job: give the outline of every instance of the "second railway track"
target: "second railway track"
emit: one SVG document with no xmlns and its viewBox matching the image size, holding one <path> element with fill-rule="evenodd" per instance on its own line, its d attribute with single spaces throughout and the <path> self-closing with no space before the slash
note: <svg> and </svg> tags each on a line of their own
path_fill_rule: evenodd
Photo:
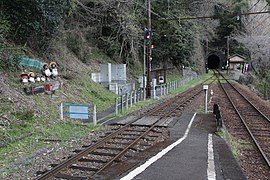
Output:
<svg viewBox="0 0 270 180">
<path fill-rule="evenodd" d="M 245 128 L 261 155 L 261 156 L 265 163 L 268 167 L 270 170 L 270 148 L 269 150 L 270 142 L 270 121 L 268 117 L 262 112 L 246 97 L 236 88 L 227 80 L 225 78 L 222 74 L 219 74 L 220 79 L 225 79 L 227 83 L 222 83 L 219 79 L 219 83 L 224 92 L 225 93 L 238 116 L 241 121 L 242 125 L 239 124 L 239 129 L 241 126 L 246 127 Z"/>
</svg>

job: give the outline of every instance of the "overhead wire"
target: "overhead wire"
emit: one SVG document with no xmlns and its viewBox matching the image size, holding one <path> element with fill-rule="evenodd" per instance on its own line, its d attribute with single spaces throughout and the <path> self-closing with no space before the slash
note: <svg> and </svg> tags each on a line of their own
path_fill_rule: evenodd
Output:
<svg viewBox="0 0 270 180">
<path fill-rule="evenodd" d="M 248 11 L 252 10 L 261 0 L 258 0 L 257 2 L 252 5 L 253 6 L 249 8 Z"/>
<path fill-rule="evenodd" d="M 262 11 L 269 5 L 267 4 L 260 10 L 260 12 L 264 12 Z M 250 21 L 251 22 L 260 14 L 255 14 L 257 15 L 253 17 Z"/>
<path fill-rule="evenodd" d="M 262 21 L 258 24 L 256 24 L 258 25 L 254 27 L 250 30 L 255 30 L 257 28 L 261 25 L 264 27 L 266 26 L 261 24 L 264 23 L 268 18 L 269 20 L 270 16 L 269 16 L 267 17 Z"/>
<path fill-rule="evenodd" d="M 262 11 L 269 5 L 267 4 L 265 5 L 261 11 L 253 12 L 234 13 L 232 14 L 225 14 L 218 16 L 204 16 L 190 17 L 186 17 L 168 18 L 162 17 L 162 16 L 155 12 L 151 9 L 151 13 L 164 20 L 168 22 L 169 23 L 171 23 L 172 20 L 178 20 L 176 21 L 185 20 L 202 19 L 220 19 L 226 17 L 242 16 L 247 15 L 254 15 L 258 16 L 260 14 L 266 14 L 270 13 L 270 11 Z M 193 38 L 199 41 L 201 45 L 213 51 L 217 51 L 217 49 L 214 49 L 207 46 L 202 42 L 201 43 L 201 39 L 200 39 L 196 37 Z M 261 0 L 259 0 L 248 10 L 250 10 L 257 5 L 260 1 Z M 270 16 L 269 16 L 261 22 L 255 27 L 257 27 L 269 18 L 270 18 Z M 136 3 L 136 4 L 145 9 L 147 8 L 141 5 L 137 2 Z M 253 20 L 255 18 L 254 16 Z M 175 25 L 174 23 L 173 25 Z"/>
<path fill-rule="evenodd" d="M 269 13 L 268 15 L 265 19 L 261 21 L 261 19 L 265 17 L 265 14 L 260 17 L 261 18 L 256 19 L 256 21 L 255 20 L 255 18 L 260 14 L 258 14 L 250 20 L 246 19 L 247 23 L 244 25 L 247 26 L 252 23 L 255 21 L 255 22 L 260 22 L 258 24 L 250 29 L 249 30 L 250 32 L 254 30 L 260 26 L 262 25 L 264 28 L 265 26 L 261 24 L 263 23 L 268 19 L 270 18 Z M 261 0 L 259 0 L 250 8 L 250 10 L 254 8 L 260 1 Z M 269 6 L 267 2 L 266 5 L 259 11 L 262 12 L 263 12 L 263 11 L 266 7 L 270 7 Z"/>
<path fill-rule="evenodd" d="M 203 39 L 198 39 L 200 38 L 194 36 L 194 39 L 198 41 L 201 45 L 209 50 L 214 51 L 216 51 L 223 52 L 223 51 L 216 49 L 211 48 L 208 46 L 207 46 L 202 42 L 200 41 Z M 164 20 L 173 25 L 176 25 L 173 23 L 172 22 L 172 19 L 170 19 L 163 17 L 157 13 L 155 12 L 151 9 L 151 13 Z M 148 9 L 137 2 L 136 3 L 137 5 L 145 9 L 146 10 Z M 174 19 L 173 20 L 177 20 L 180 21 L 180 20 L 176 18 Z"/>
</svg>

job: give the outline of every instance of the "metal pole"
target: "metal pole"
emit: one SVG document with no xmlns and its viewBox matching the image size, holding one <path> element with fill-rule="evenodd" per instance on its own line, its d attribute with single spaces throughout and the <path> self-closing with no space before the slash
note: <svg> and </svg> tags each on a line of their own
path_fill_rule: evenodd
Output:
<svg viewBox="0 0 270 180">
<path fill-rule="evenodd" d="M 118 112 L 118 98 L 115 98 L 115 113 L 117 116 Z"/>
<path fill-rule="evenodd" d="M 63 120 L 63 103 L 61 103 L 60 108 L 60 119 Z"/>
<path fill-rule="evenodd" d="M 147 46 L 147 56 L 146 60 L 147 66 L 146 65 L 147 69 L 147 79 L 146 92 L 146 96 L 147 98 L 151 98 L 151 84 L 150 80 L 151 82 L 150 71 L 150 67 L 151 61 L 150 63 L 151 51 L 151 37 L 149 40 L 149 44 Z M 148 24 L 148 29 L 150 33 L 152 33 L 151 26 L 151 0 L 147 0 L 147 8 Z"/>
<path fill-rule="evenodd" d="M 207 105 L 208 103 L 207 102 L 208 96 L 207 98 L 208 94 L 208 90 L 205 90 L 205 113 L 209 112 L 206 110 L 208 109 Z"/>
<path fill-rule="evenodd" d="M 130 98 L 130 106 L 133 107 L 133 91 L 131 91 Z"/>
<path fill-rule="evenodd" d="M 156 79 L 154 79 L 156 78 L 152 79 L 153 93 L 153 97 L 155 100 L 156 96 Z"/>
<path fill-rule="evenodd" d="M 121 112 L 123 112 L 123 95 L 121 95 Z"/>
<path fill-rule="evenodd" d="M 94 108 L 93 113 L 93 122 L 95 126 L 97 122 L 96 121 L 96 105 L 94 103 L 93 108 Z"/>
<path fill-rule="evenodd" d="M 128 108 L 128 103 L 129 97 L 128 99 L 129 94 L 127 92 L 126 94 L 126 111 Z"/>
<path fill-rule="evenodd" d="M 208 102 L 207 98 L 208 99 L 207 95 L 208 97 L 208 85 L 203 85 L 203 88 L 205 92 L 205 113 L 209 112 L 208 111 L 208 107 L 207 106 Z"/>
<path fill-rule="evenodd" d="M 142 87 L 143 93 L 143 98 L 145 101 L 146 98 L 146 94 L 145 92 L 146 88 L 145 90 L 146 85 L 145 87 L 146 83 L 145 81 L 146 71 L 146 58 L 147 60 L 146 48 L 145 41 L 144 43 L 144 47 L 143 45 L 144 51 L 144 55 L 143 70 L 143 89 Z"/>
<path fill-rule="evenodd" d="M 229 45 L 230 36 L 227 36 L 227 73 L 228 75 L 229 63 L 229 56 L 230 52 Z"/>
</svg>

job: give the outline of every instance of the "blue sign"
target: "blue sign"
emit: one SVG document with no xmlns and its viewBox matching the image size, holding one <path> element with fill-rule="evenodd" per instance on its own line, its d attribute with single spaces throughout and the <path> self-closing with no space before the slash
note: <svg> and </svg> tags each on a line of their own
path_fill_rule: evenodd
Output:
<svg viewBox="0 0 270 180">
<path fill-rule="evenodd" d="M 88 119 L 88 106 L 69 106 L 69 108 L 70 118 L 79 119 Z"/>
</svg>

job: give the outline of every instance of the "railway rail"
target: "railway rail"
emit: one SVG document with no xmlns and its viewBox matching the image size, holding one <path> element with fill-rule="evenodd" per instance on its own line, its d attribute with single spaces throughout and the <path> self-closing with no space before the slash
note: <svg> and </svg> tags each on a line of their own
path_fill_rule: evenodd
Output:
<svg viewBox="0 0 270 180">
<path fill-rule="evenodd" d="M 177 114 L 173 113 L 169 114 L 165 113 L 167 112 L 171 109 L 175 109 L 176 112 L 178 108 L 180 110 L 185 107 L 185 105 L 195 99 L 196 96 L 203 92 L 202 85 L 206 82 L 210 80 L 212 81 L 209 84 L 213 83 L 216 80 L 212 80 L 214 76 L 200 83 L 200 84 L 181 93 L 167 100 L 163 103 L 158 106 L 155 106 L 154 109 L 152 109 L 145 113 L 143 113 L 143 116 L 174 116 Z M 179 107 L 178 103 L 179 104 L 179 100 L 182 104 Z"/>
<path fill-rule="evenodd" d="M 246 97 L 236 88 L 235 88 L 219 71 L 217 75 L 218 77 L 218 81 L 221 87 L 228 98 L 234 109 L 242 123 L 255 145 L 264 161 L 268 167 L 269 169 L 270 167 L 270 148 L 269 150 L 270 142 L 270 121 L 268 117 L 262 112 Z M 221 83 L 221 78 L 225 80 L 227 82 L 225 83 Z"/>
<path fill-rule="evenodd" d="M 165 137 L 168 131 L 163 128 L 158 126 L 158 123 L 169 116 L 174 116 L 179 114 L 187 104 L 199 94 L 203 92 L 201 85 L 204 82 L 191 89 L 190 89 L 163 103 L 154 109 L 150 110 L 122 126 L 117 125 L 113 132 L 107 135 L 99 141 L 92 145 L 86 145 L 83 150 L 78 150 L 75 155 L 71 156 L 65 161 L 60 164 L 52 165 L 53 167 L 45 172 L 39 173 L 37 179 L 70 179 L 87 179 L 96 176 L 104 171 L 114 163 L 121 161 L 121 158 L 128 157 L 128 151 L 141 151 L 151 146 L 160 141 L 160 135 Z M 158 114 L 156 122 L 149 126 L 135 126 L 133 123 L 145 117 L 155 115 Z"/>
</svg>

